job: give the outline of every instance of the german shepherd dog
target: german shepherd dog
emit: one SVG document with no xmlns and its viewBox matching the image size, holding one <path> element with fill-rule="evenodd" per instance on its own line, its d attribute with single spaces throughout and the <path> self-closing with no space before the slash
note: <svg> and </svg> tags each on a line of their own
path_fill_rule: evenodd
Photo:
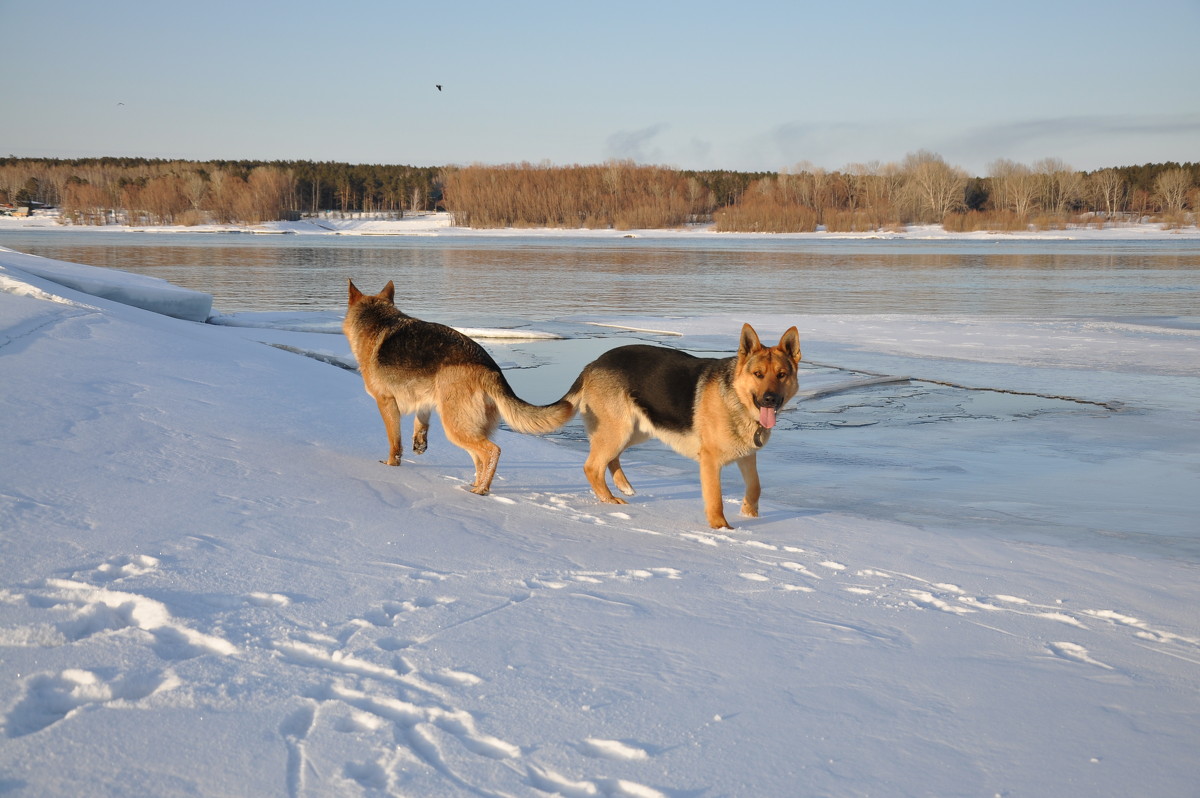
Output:
<svg viewBox="0 0 1200 798">
<path fill-rule="evenodd" d="M 399 466 L 401 451 L 401 415 L 415 412 L 413 451 L 416 455 L 426 451 L 430 412 L 436 409 L 450 442 L 470 453 L 476 469 L 472 492 L 484 496 L 490 491 L 501 449 L 490 438 L 501 416 L 515 431 L 538 435 L 561 427 L 575 413 L 572 405 L 564 400 L 545 406 L 533 406 L 517 397 L 493 358 L 474 340 L 450 327 L 409 317 L 394 306 L 395 287 L 391 280 L 378 295 L 364 295 L 351 281 L 343 331 L 358 362 L 366 390 L 376 401 L 386 429 L 389 446 L 387 465 Z"/>
<path fill-rule="evenodd" d="M 742 329 L 737 356 L 720 359 L 700 358 L 669 348 L 646 345 L 616 347 L 586 366 L 563 400 L 579 408 L 591 445 L 583 470 L 597 497 L 606 503 L 626 504 L 612 493 L 605 479 L 608 468 L 618 489 L 627 496 L 635 493 L 622 469 L 619 456 L 627 447 L 655 436 L 682 455 L 699 461 L 702 494 L 708 523 L 713 528 L 730 528 L 723 511 L 720 468 L 736 460 L 746 485 L 741 514 L 756 518 L 761 491 L 755 453 L 767 443 L 779 409 L 798 391 L 797 368 L 802 355 L 797 328 L 791 327 L 776 346 L 763 346 L 753 328 L 747 323 Z"/>
</svg>

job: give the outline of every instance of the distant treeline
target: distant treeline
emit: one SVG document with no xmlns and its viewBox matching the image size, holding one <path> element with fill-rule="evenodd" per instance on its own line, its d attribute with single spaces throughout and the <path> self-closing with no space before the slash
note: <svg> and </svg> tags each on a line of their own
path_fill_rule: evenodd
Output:
<svg viewBox="0 0 1200 798">
<path fill-rule="evenodd" d="M 76 223 L 195 224 L 212 222 L 255 223 L 322 211 L 396 213 L 433 209 L 440 200 L 440 168 L 397 165 L 360 165 L 330 162 L 288 161 L 181 161 L 135 158 L 54 159 L 0 158 L 0 201 L 15 205 L 37 204 L 59 208 L 68 219 Z"/>
<path fill-rule="evenodd" d="M 67 160 L 0 157 L 0 203 L 59 207 L 66 221 L 83 224 L 196 224 L 212 222 L 254 223 L 325 212 L 397 214 L 443 209 L 453 214 L 456 224 L 479 228 L 530 227 L 645 229 L 676 227 L 695 222 L 714 222 L 721 231 L 800 232 L 816 230 L 871 231 L 913 223 L 940 223 L 951 229 L 1019 229 L 1148 217 L 1172 225 L 1192 224 L 1200 204 L 1200 163 L 1159 163 L 1081 172 L 1054 158 L 1028 165 L 1001 159 L 990 164 L 987 176 L 973 177 L 936 154 L 921 150 L 898 163 L 853 164 L 835 172 L 809 166 L 778 173 L 683 170 L 618 161 L 597 165 L 512 164 L 499 166 L 425 167 L 294 161 L 176 161 L 122 158 Z"/>
<path fill-rule="evenodd" d="M 663 167 L 638 165 L 631 162 L 610 162 L 602 165 L 584 166 L 519 165 L 462 167 L 442 171 L 444 206 L 453 214 L 456 224 L 477 228 L 518 227 L 653 229 L 677 227 L 696 221 L 711 220 L 717 209 L 734 205 L 756 181 L 766 178 L 768 174 L 682 171 Z"/>
</svg>

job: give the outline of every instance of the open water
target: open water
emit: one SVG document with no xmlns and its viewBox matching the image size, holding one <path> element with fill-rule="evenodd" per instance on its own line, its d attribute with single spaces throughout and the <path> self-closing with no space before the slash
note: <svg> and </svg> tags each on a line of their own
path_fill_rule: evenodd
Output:
<svg viewBox="0 0 1200 798">
<path fill-rule="evenodd" d="M 731 312 L 1149 317 L 1184 326 L 1200 326 L 1200 241 L 1013 241 L 815 240 L 701 237 L 695 239 L 528 237 L 394 237 L 152 233 L 33 230 L 0 232 L 0 245 L 37 255 L 156 276 L 182 286 L 214 294 L 215 312 L 343 310 L 348 277 L 370 293 L 395 280 L 398 305 L 411 315 L 456 324 L 483 324 L 500 315 L 536 321 L 583 313 L 647 316 L 689 316 Z"/>
</svg>

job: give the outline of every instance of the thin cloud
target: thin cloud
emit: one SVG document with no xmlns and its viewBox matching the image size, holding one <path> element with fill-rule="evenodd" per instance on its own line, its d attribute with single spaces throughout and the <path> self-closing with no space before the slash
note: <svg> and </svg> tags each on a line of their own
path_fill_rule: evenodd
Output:
<svg viewBox="0 0 1200 798">
<path fill-rule="evenodd" d="M 970 129 L 946 141 L 948 148 L 993 153 L 995 157 L 1003 157 L 1010 153 L 1038 150 L 1067 151 L 1120 144 L 1170 143 L 1171 139 L 1200 141 L 1200 114 L 1142 116 L 1122 115 L 1102 115 L 1033 119 L 1013 123 L 982 126 Z M 1181 152 L 1178 157 L 1187 158 L 1200 156 L 1200 148 L 1192 145 L 1191 152 Z"/>
<path fill-rule="evenodd" d="M 897 142 L 908 134 L 894 126 L 889 127 L 855 122 L 787 122 L 773 127 L 746 140 L 742 147 L 742 160 L 752 164 L 754 169 L 763 170 L 787 169 L 799 164 L 808 163 L 828 169 L 840 168 L 849 163 L 859 161 L 882 160 L 892 157 L 891 151 Z"/>
<path fill-rule="evenodd" d="M 618 131 L 610 135 L 605 142 L 605 157 L 609 159 L 624 160 L 631 160 L 638 163 L 650 163 L 662 161 L 662 149 L 654 144 L 654 140 L 669 127 L 665 122 L 648 127 L 630 131 Z"/>
</svg>

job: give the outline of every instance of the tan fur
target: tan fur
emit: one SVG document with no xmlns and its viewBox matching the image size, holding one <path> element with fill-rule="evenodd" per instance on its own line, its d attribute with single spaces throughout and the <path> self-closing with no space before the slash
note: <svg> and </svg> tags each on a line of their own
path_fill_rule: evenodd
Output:
<svg viewBox="0 0 1200 798">
<path fill-rule="evenodd" d="M 394 307 L 394 284 L 390 282 L 378 295 L 364 295 L 350 280 L 348 307 L 342 329 L 358 362 L 366 391 L 376 400 L 390 447 L 386 465 L 401 465 L 401 416 L 414 412 L 413 454 L 425 452 L 431 411 L 437 410 L 449 441 L 470 453 L 476 470 L 471 492 L 483 495 L 490 491 L 501 450 L 490 438 L 502 417 L 515 431 L 539 435 L 561 427 L 574 414 L 574 407 L 565 399 L 548 406 L 532 406 L 516 396 L 494 360 L 474 340 L 446 326 L 409 317 Z"/>
<path fill-rule="evenodd" d="M 619 504 L 627 503 L 613 495 L 606 481 L 605 470 L 611 472 L 615 486 L 627 496 L 635 493 L 620 463 L 620 454 L 628 447 L 653 437 L 663 441 L 680 454 L 698 461 L 706 518 L 712 528 L 729 528 L 723 509 L 720 475 L 721 467 L 736 461 L 745 483 L 741 514 L 757 518 L 761 491 L 756 454 L 769 439 L 770 431 L 759 424 L 759 398 L 768 395 L 779 399 L 777 407 L 782 407 L 798 390 L 797 369 L 801 354 L 798 331 L 792 326 L 775 346 L 763 346 L 753 328 L 747 323 L 743 328 L 737 357 L 695 361 L 705 371 L 696 381 L 690 424 L 676 427 L 655 423 L 647 412 L 644 398 L 656 385 L 626 363 L 608 356 L 621 352 L 616 349 L 586 367 L 564 399 L 579 408 L 590 440 L 590 451 L 584 467 L 586 477 L 600 501 Z M 652 350 L 671 351 L 656 347 L 624 347 L 641 350 L 653 365 L 657 357 Z M 690 385 L 679 385 L 664 394 L 687 393 Z M 635 400 L 635 385 L 639 385 L 643 401 Z"/>
</svg>

